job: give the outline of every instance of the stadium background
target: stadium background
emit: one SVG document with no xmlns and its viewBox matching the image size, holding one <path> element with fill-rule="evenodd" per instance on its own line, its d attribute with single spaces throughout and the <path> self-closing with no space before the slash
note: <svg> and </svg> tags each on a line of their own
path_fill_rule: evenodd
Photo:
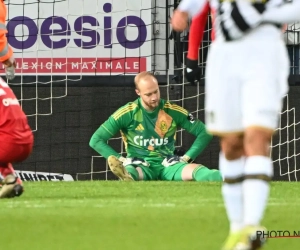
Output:
<svg viewBox="0 0 300 250">
<path fill-rule="evenodd" d="M 108 170 L 105 160 L 97 155 L 89 146 L 90 137 L 103 121 L 107 119 L 109 115 L 122 105 L 137 98 L 133 86 L 133 76 L 125 73 L 117 75 L 110 74 L 100 75 L 96 74 L 75 76 L 20 75 L 10 84 L 19 99 L 26 113 L 34 115 L 28 117 L 31 127 L 36 128 L 34 152 L 24 163 L 14 164 L 17 170 L 71 174 L 75 180 L 93 180 L 116 179 Z M 188 32 L 180 33 L 174 33 L 170 28 L 169 19 L 178 2 L 173 0 L 159 1 L 152 0 L 151 8 L 152 21 L 146 26 L 151 26 L 152 34 L 151 41 L 152 49 L 149 53 L 151 60 L 151 70 L 158 78 L 161 85 L 161 94 L 162 98 L 173 100 L 198 116 L 200 120 L 205 121 L 203 110 L 205 74 L 205 58 L 210 41 L 211 21 L 208 21 L 203 43 L 200 50 L 199 66 L 204 70 L 201 82 L 194 87 L 184 79 L 184 59 L 187 49 Z M 300 148 L 298 141 L 300 134 L 297 126 L 300 119 L 299 96 L 300 92 L 299 63 L 299 52 L 298 29 L 297 25 L 290 25 L 286 34 L 286 39 L 291 61 L 290 91 L 281 116 L 281 126 L 272 143 L 272 154 L 275 164 L 275 180 L 298 180 L 300 176 L 297 166 L 297 159 Z M 218 168 L 218 160 L 219 148 L 218 141 L 215 137 L 208 148 L 195 161 L 212 168 Z M 178 147 L 187 149 L 193 141 L 193 137 L 183 131 L 179 131 Z M 117 151 L 122 150 L 120 138 L 109 142 Z M 60 1 L 51 1 L 54 16 L 55 7 Z M 41 5 L 37 1 L 33 1 L 36 6 Z M 60 98 L 52 98 L 56 96 Z"/>
</svg>

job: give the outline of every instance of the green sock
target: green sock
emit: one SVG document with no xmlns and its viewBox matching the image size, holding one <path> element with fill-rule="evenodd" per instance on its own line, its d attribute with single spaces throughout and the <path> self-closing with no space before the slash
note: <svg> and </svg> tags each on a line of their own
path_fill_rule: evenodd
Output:
<svg viewBox="0 0 300 250">
<path fill-rule="evenodd" d="M 138 181 L 139 179 L 139 174 L 135 167 L 128 165 L 130 166 L 127 166 L 125 167 L 127 171 L 132 177 L 135 181 Z"/>
<path fill-rule="evenodd" d="M 192 175 L 194 180 L 197 181 L 222 181 L 223 179 L 219 170 L 213 170 L 206 167 L 202 165 L 199 165 L 199 166 L 195 168 Z"/>
</svg>

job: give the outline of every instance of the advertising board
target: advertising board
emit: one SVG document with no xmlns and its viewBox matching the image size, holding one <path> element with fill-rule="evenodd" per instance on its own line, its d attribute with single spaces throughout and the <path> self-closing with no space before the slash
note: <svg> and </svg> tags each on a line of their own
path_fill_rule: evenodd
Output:
<svg viewBox="0 0 300 250">
<path fill-rule="evenodd" d="M 151 1 L 141 0 L 108 1 L 104 0 L 84 0 L 38 2 L 34 0 L 26 0 L 24 4 L 20 4 L 18 0 L 12 0 L 9 2 L 7 27 L 9 44 L 13 47 L 17 61 L 17 73 L 33 75 L 117 75 L 122 73 L 133 74 L 145 70 L 151 70 Z"/>
</svg>

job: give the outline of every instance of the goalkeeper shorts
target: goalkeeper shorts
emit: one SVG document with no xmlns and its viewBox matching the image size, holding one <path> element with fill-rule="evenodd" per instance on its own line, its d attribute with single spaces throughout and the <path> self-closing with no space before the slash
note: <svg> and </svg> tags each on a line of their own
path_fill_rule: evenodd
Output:
<svg viewBox="0 0 300 250">
<path fill-rule="evenodd" d="M 143 164 L 138 165 L 139 169 L 140 167 L 143 173 L 143 180 L 145 181 L 158 180 L 162 180 L 160 177 L 162 173 L 163 173 L 165 169 L 170 169 L 166 172 L 170 173 L 168 175 L 172 176 L 172 174 L 178 171 L 176 169 L 182 165 L 186 166 L 186 163 L 178 163 L 174 165 L 167 168 L 166 168 L 161 164 L 164 158 L 148 157 L 147 157 L 143 159 L 145 160 L 151 165 L 148 167 L 141 165 Z M 126 168 L 128 172 L 130 172 L 130 168 L 134 167 L 135 168 L 138 166 L 129 165 L 124 168 Z M 163 179 L 166 180 L 168 179 Z"/>
<path fill-rule="evenodd" d="M 143 175 L 143 180 L 146 181 L 156 180 L 167 181 L 183 181 L 181 175 L 182 177 L 182 171 L 186 166 L 190 164 L 191 163 L 185 163 L 179 162 L 173 165 L 168 167 L 164 167 L 161 163 L 162 159 L 150 159 L 148 158 L 144 160 L 147 160 L 150 164 L 149 168 L 142 165 L 138 165 L 142 169 Z M 196 180 L 199 181 L 218 181 L 222 180 L 221 176 L 217 170 L 212 170 L 204 166 L 202 166 L 198 172 L 197 170 L 197 176 Z M 127 169 L 131 168 L 135 166 L 129 165 L 125 168 Z M 199 166 L 201 165 L 200 163 Z"/>
<path fill-rule="evenodd" d="M 145 181 L 158 180 L 158 176 L 160 171 L 155 168 L 143 166 L 144 165 L 140 165 L 137 167 L 141 168 L 141 169 L 143 173 L 143 180 Z M 125 168 L 130 174 L 131 170 L 129 169 L 133 168 L 135 168 L 138 166 L 128 165 Z"/>
</svg>

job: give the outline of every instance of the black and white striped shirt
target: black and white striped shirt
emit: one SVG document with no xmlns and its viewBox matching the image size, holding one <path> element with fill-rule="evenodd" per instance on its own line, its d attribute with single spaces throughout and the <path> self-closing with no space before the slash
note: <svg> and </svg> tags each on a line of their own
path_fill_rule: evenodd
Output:
<svg viewBox="0 0 300 250">
<path fill-rule="evenodd" d="M 271 29 L 278 28 L 279 32 L 282 24 L 290 22 L 300 21 L 300 0 L 295 0 L 291 3 L 286 3 L 286 0 L 182 0 L 178 8 L 182 11 L 188 12 L 191 16 L 195 16 L 204 6 L 207 1 L 209 1 L 211 8 L 215 10 L 216 15 L 214 25 L 216 32 L 216 39 L 220 38 L 223 40 L 229 41 L 236 40 L 243 37 L 247 33 L 264 24 L 270 24 Z"/>
</svg>

